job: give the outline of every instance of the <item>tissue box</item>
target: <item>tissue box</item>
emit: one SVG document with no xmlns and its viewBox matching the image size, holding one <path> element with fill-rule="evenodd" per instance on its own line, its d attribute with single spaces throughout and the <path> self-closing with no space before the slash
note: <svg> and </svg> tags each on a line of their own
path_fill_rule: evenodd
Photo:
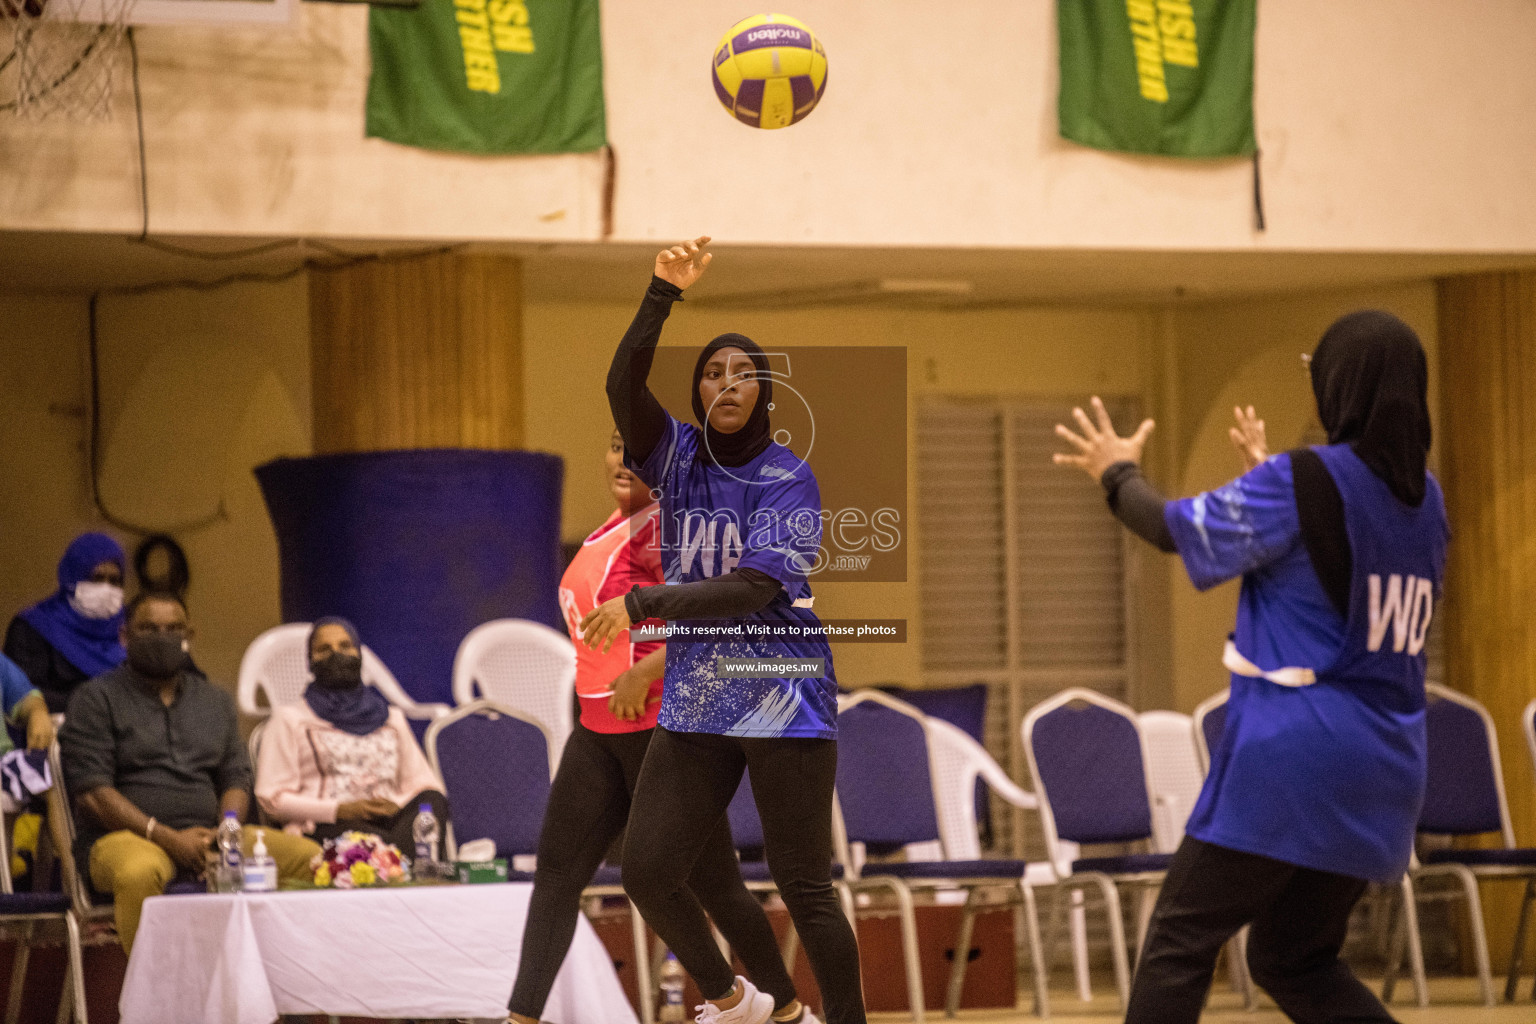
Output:
<svg viewBox="0 0 1536 1024">
<path fill-rule="evenodd" d="M 508 866 L 505 858 L 498 858 L 488 861 L 459 861 L 455 864 L 458 881 L 462 884 L 495 883 L 508 881 Z"/>
</svg>

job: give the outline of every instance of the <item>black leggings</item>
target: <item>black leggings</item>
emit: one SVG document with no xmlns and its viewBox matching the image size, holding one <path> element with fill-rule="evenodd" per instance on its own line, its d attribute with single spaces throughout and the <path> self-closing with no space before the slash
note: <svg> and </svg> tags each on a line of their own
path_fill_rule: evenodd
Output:
<svg viewBox="0 0 1536 1024">
<path fill-rule="evenodd" d="M 520 964 L 509 1006 L 510 1012 L 538 1019 L 575 932 L 581 895 L 629 818 L 631 800 L 654 730 L 612 734 L 594 732 L 577 723 L 567 742 L 550 793 L 539 843 L 534 887 L 522 943 Z M 773 996 L 777 1010 L 796 999 L 795 987 L 784 966 L 770 925 L 759 901 L 743 885 L 727 821 L 721 820 L 701 838 L 687 881 L 760 988 Z M 649 955 L 647 950 L 635 950 L 636 957 Z"/>
<path fill-rule="evenodd" d="M 415 855 L 413 827 L 421 803 L 426 803 L 431 806 L 438 823 L 440 837 L 437 855 L 441 859 L 445 852 L 440 838 L 445 835 L 450 821 L 448 801 L 442 793 L 435 790 L 425 790 L 408 799 L 394 816 L 386 821 L 343 821 L 317 824 L 311 836 L 318 843 L 353 830 L 373 834 L 396 846 L 401 853 L 414 861 Z"/>
<path fill-rule="evenodd" d="M 625 847 L 623 878 L 627 893 L 709 999 L 730 992 L 733 973 L 711 937 L 703 897 L 691 878 L 739 785 L 744 767 L 749 773 L 764 834 L 767 864 L 805 949 L 822 994 L 827 1024 L 861 1024 L 865 1019 L 856 939 L 831 882 L 831 814 L 837 752 L 835 739 L 742 739 L 708 734 L 671 732 L 657 727 L 636 790 Z"/>
<path fill-rule="evenodd" d="M 1215 962 L 1222 945 L 1243 926 L 1250 923 L 1247 958 L 1252 977 L 1296 1024 L 1335 1022 L 1393 1022 L 1391 1015 L 1339 958 L 1351 910 L 1367 886 L 1364 880 L 1297 866 L 1185 837 L 1172 863 L 1158 899 L 1132 989 L 1126 1024 L 1192 1024 L 1199 1019 L 1211 984 Z"/>
</svg>

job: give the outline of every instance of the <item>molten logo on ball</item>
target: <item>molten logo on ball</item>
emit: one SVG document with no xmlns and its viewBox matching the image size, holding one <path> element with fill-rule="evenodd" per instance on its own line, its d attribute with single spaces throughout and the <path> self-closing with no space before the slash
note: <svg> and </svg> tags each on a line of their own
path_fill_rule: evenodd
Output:
<svg viewBox="0 0 1536 1024">
<path fill-rule="evenodd" d="M 808 26 L 786 15 L 768 14 L 749 18 L 732 27 L 717 47 L 712 62 L 712 78 L 716 95 L 729 113 L 743 123 L 757 128 L 775 129 L 799 122 L 815 108 L 826 88 L 827 60 L 824 48 Z"/>
</svg>

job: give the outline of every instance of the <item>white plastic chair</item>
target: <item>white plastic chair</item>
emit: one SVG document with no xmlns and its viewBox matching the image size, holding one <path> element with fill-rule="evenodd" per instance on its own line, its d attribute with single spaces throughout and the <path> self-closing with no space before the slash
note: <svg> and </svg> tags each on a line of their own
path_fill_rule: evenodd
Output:
<svg viewBox="0 0 1536 1024">
<path fill-rule="evenodd" d="M 518 710 L 539 720 L 551 734 L 552 754 L 557 762 L 572 728 L 576 661 L 573 645 L 564 634 L 541 623 L 519 619 L 501 619 L 481 624 L 465 636 L 455 656 L 452 692 L 456 704 L 461 706 L 481 698 Z"/>
<path fill-rule="evenodd" d="M 307 645 L 311 623 L 288 623 L 266 630 L 251 642 L 242 658 L 237 685 L 237 700 L 241 712 L 259 718 L 266 718 L 274 707 L 298 702 L 310 681 Z M 440 703 L 418 703 L 410 697 L 384 663 L 365 645 L 362 650 L 364 682 L 380 691 L 392 705 L 400 708 L 407 718 L 429 721 L 448 713 L 448 706 Z M 265 706 L 258 702 L 258 694 L 265 695 Z"/>
<path fill-rule="evenodd" d="M 1160 852 L 1175 853 L 1184 836 L 1188 818 L 1201 791 L 1209 762 L 1209 754 L 1204 745 L 1203 721 L 1210 711 L 1226 701 L 1228 693 L 1224 692 L 1196 708 L 1197 718 L 1171 711 L 1158 710 L 1143 712 L 1139 715 L 1145 753 L 1148 783 L 1153 795 L 1154 846 Z M 1228 961 L 1232 987 L 1243 995 L 1246 1008 L 1254 1009 L 1256 994 L 1246 963 L 1247 928 L 1236 935 L 1228 946 Z M 1143 919 L 1141 926 L 1144 931 L 1149 922 Z"/>
<path fill-rule="evenodd" d="M 1158 852 L 1172 853 L 1176 851 L 1184 834 L 1186 822 L 1201 791 L 1204 775 L 1194 741 L 1193 721 L 1190 716 L 1171 711 L 1155 710 L 1140 713 L 1139 718 L 1145 753 L 1148 782 L 1153 798 L 1154 845 Z"/>
</svg>

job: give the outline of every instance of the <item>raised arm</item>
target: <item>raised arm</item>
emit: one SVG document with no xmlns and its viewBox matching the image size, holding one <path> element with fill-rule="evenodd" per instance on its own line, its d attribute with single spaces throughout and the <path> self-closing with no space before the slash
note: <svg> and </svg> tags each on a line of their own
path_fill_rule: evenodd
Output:
<svg viewBox="0 0 1536 1024">
<path fill-rule="evenodd" d="M 712 259 L 712 254 L 702 250 L 711 241 L 707 235 L 697 239 L 663 250 L 656 258 L 653 277 L 635 317 L 618 346 L 607 377 L 606 389 L 612 414 L 631 458 L 637 463 L 644 462 L 661 439 L 666 427 L 666 413 L 646 384 L 660 335 L 673 303 L 681 300 L 683 290 L 697 280 Z"/>
<path fill-rule="evenodd" d="M 1056 454 L 1053 459 L 1056 464 L 1080 468 L 1104 486 L 1110 508 L 1126 527 L 1164 552 L 1174 553 L 1176 549 L 1173 536 L 1165 520 L 1166 499 L 1142 476 L 1139 465 L 1144 444 L 1154 427 L 1152 419 L 1144 420 L 1135 433 L 1125 438 L 1118 436 L 1100 399 L 1096 396 L 1092 398 L 1093 420 L 1080 408 L 1074 408 L 1073 413 L 1081 434 L 1059 423 L 1055 433 L 1075 447 L 1078 454 Z"/>
</svg>

